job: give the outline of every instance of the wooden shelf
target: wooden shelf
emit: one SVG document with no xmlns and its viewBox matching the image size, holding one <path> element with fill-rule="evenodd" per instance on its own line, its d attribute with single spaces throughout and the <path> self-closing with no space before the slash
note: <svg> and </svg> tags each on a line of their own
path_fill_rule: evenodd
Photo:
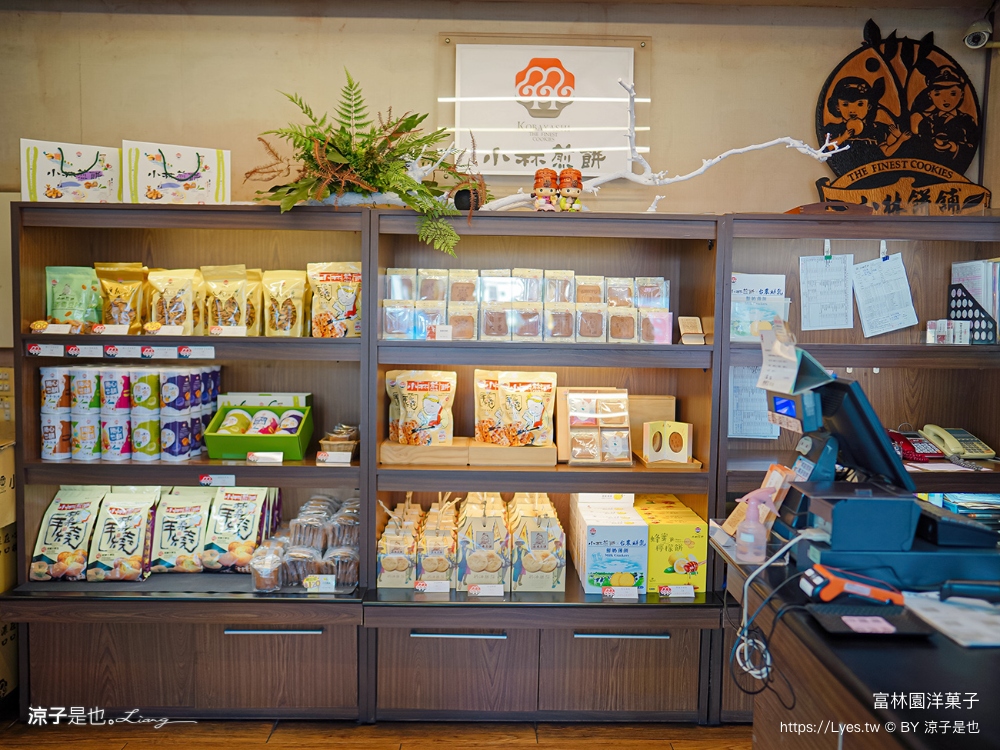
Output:
<svg viewBox="0 0 1000 750">
<path fill-rule="evenodd" d="M 874 344 L 800 344 L 801 348 L 807 351 L 826 367 L 897 367 L 943 369 L 983 369 L 1000 367 L 1000 346 L 979 345 L 957 346 L 953 345 L 899 344 L 882 345 Z M 731 343 L 730 365 L 760 366 L 762 361 L 760 345 L 749 343 Z"/>
<path fill-rule="evenodd" d="M 733 238 L 790 239 L 852 239 L 938 241 L 959 242 L 1000 242 L 1000 215 L 982 216 L 956 216 L 950 217 L 928 216 L 887 217 L 883 216 L 853 216 L 790 214 L 734 214 L 732 218 Z"/>
<path fill-rule="evenodd" d="M 283 338 L 253 337 L 159 336 L 52 335 L 43 334 L 38 336 L 26 335 L 22 338 L 27 359 L 62 359 L 83 364 L 119 361 L 145 361 L 167 365 L 185 362 L 183 358 L 165 359 L 113 357 L 97 358 L 70 356 L 60 358 L 28 356 L 29 347 L 35 344 L 69 347 L 78 346 L 117 346 L 162 347 L 171 348 L 212 346 L 215 351 L 214 359 L 225 360 L 273 361 L 277 360 L 338 361 L 360 361 L 362 349 L 361 339 Z M 199 361 L 196 356 L 189 361 Z"/>
<path fill-rule="evenodd" d="M 625 492 L 669 492 L 685 494 L 707 494 L 709 490 L 709 472 L 705 470 L 677 472 L 649 470 L 637 464 L 631 467 L 613 468 L 583 467 L 560 464 L 554 467 L 491 467 L 417 466 L 402 468 L 379 465 L 376 474 L 376 487 L 378 491 L 429 491 L 486 489 L 498 492 L 530 491 L 560 493 L 612 491 Z"/>
<path fill-rule="evenodd" d="M 426 364 L 455 365 L 548 366 L 607 367 L 610 361 L 616 367 L 656 368 L 692 368 L 709 369 L 712 365 L 712 346 L 659 345 L 631 345 L 543 344 L 511 342 L 450 342 L 379 341 L 377 345 L 379 364 Z"/>
<path fill-rule="evenodd" d="M 172 485 L 195 486 L 200 484 L 200 477 L 206 474 L 234 474 L 239 485 L 290 486 L 313 488 L 328 487 L 360 487 L 361 471 L 357 461 L 347 466 L 317 465 L 313 455 L 303 461 L 287 461 L 282 464 L 250 464 L 244 461 L 216 460 L 201 456 L 185 462 L 47 462 L 39 460 L 26 460 L 24 467 L 25 482 L 29 484 L 61 484 Z"/>
</svg>

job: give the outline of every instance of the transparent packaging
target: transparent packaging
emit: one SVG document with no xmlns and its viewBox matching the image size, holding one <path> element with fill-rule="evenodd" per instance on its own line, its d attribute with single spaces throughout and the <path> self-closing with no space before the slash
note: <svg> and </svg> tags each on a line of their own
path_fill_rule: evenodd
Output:
<svg viewBox="0 0 1000 750">
<path fill-rule="evenodd" d="M 544 319 L 545 325 L 543 333 L 543 341 L 557 343 L 571 343 L 575 341 L 575 321 L 576 309 L 574 303 L 546 303 L 544 307 Z"/>
<path fill-rule="evenodd" d="M 673 313 L 660 309 L 647 309 L 639 308 L 639 343 L 648 344 L 672 344 L 673 320 Z"/>
<path fill-rule="evenodd" d="M 249 564 L 254 592 L 273 592 L 281 589 L 283 576 L 282 574 L 284 557 L 283 548 L 279 545 L 264 545 L 255 550 Z"/>
<path fill-rule="evenodd" d="M 539 303 L 543 302 L 543 289 L 544 273 L 542 269 L 516 268 L 512 271 L 512 302 L 534 302 Z"/>
<path fill-rule="evenodd" d="M 358 547 L 360 540 L 360 517 L 358 513 L 341 511 L 329 522 L 326 543 L 328 547 Z"/>
<path fill-rule="evenodd" d="M 317 548 L 302 546 L 293 546 L 286 551 L 283 561 L 283 568 L 285 576 L 284 583 L 289 586 L 301 586 L 303 581 L 307 576 L 319 574 L 321 555 Z"/>
<path fill-rule="evenodd" d="M 479 299 L 479 272 L 475 269 L 450 269 L 448 278 L 449 284 L 448 299 L 449 303 L 463 302 L 468 303 L 477 303 Z"/>
<path fill-rule="evenodd" d="M 481 304 L 480 330 L 480 340 L 487 341 L 511 341 L 510 319 L 511 307 L 509 302 L 497 302 L 489 303 L 485 302 Z"/>
<path fill-rule="evenodd" d="M 608 313 L 608 334 L 607 339 L 609 343 L 638 343 L 638 309 L 629 307 L 610 307 Z"/>
<path fill-rule="evenodd" d="M 414 339 L 419 340 L 435 339 L 437 326 L 446 324 L 447 318 L 447 307 L 445 301 L 428 300 L 415 302 L 414 317 Z"/>
<path fill-rule="evenodd" d="M 543 341 L 543 322 L 544 310 L 541 302 L 513 302 L 511 316 L 511 327 L 512 341 Z"/>
<path fill-rule="evenodd" d="M 601 276 L 583 276 L 577 275 L 575 278 L 575 302 L 578 304 L 600 304 L 605 303 L 605 277 Z"/>
<path fill-rule="evenodd" d="M 417 275 L 417 293 L 415 301 L 424 301 L 429 300 L 446 302 L 449 276 L 449 272 L 444 269 L 419 269 Z"/>
<path fill-rule="evenodd" d="M 576 338 L 578 343 L 602 343 L 606 342 L 607 305 L 601 304 L 576 304 Z"/>
<path fill-rule="evenodd" d="M 664 277 L 637 277 L 635 280 L 636 306 L 640 308 L 650 308 L 669 309 L 669 282 L 664 280 Z"/>
<path fill-rule="evenodd" d="M 479 291 L 480 304 L 495 303 L 511 303 L 513 294 L 513 288 L 510 269 L 480 270 Z"/>
<path fill-rule="evenodd" d="M 571 270 L 545 270 L 544 275 L 544 301 L 546 305 L 550 303 L 575 303 L 575 292 L 574 287 L 575 273 Z"/>
<path fill-rule="evenodd" d="M 326 537 L 325 526 L 329 516 L 317 512 L 311 515 L 300 515 L 290 521 L 289 526 L 290 543 L 292 547 L 303 546 L 323 549 Z"/>
<path fill-rule="evenodd" d="M 321 575 L 332 575 L 336 577 L 334 593 L 343 594 L 349 593 L 357 587 L 359 579 L 360 556 L 357 550 L 350 547 L 330 547 L 323 556 L 319 566 Z"/>
<path fill-rule="evenodd" d="M 384 339 L 411 340 L 413 335 L 414 301 L 383 300 L 383 324 L 382 335 Z"/>
<path fill-rule="evenodd" d="M 570 436 L 570 451 L 569 464 L 595 464 L 601 462 L 600 431 L 596 428 L 581 428 L 583 429 L 572 430 Z"/>
<path fill-rule="evenodd" d="M 478 326 L 479 306 L 474 302 L 451 302 L 448 307 L 448 322 L 452 327 L 452 340 L 478 341 Z"/>
<path fill-rule="evenodd" d="M 405 301 L 414 301 L 416 297 L 417 269 L 391 268 L 386 271 L 386 299 Z"/>
<path fill-rule="evenodd" d="M 608 277 L 606 285 L 606 300 L 609 307 L 623 307 L 628 308 L 635 307 L 635 280 L 632 278 Z"/>
</svg>

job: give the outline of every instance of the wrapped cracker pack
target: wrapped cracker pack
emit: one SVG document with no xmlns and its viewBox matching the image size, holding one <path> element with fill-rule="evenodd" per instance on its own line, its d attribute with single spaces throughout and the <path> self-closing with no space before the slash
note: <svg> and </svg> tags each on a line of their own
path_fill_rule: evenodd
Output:
<svg viewBox="0 0 1000 750">
<path fill-rule="evenodd" d="M 145 284 L 145 274 L 142 263 L 95 263 L 95 270 L 101 286 L 103 300 L 102 323 L 106 325 L 128 325 L 128 335 L 140 334 L 142 327 L 141 312 L 143 308 L 143 288 Z"/>
<path fill-rule="evenodd" d="M 263 285 L 265 317 L 264 332 L 266 337 L 302 337 L 304 329 L 306 304 L 307 280 L 305 271 L 265 271 L 262 278 Z"/>
<path fill-rule="evenodd" d="M 361 262 L 326 262 L 307 264 L 307 274 L 312 294 L 311 327 L 313 337 L 334 338 L 355 338 L 361 336 Z"/>
<path fill-rule="evenodd" d="M 177 270 L 151 271 L 148 278 L 152 293 L 150 322 L 164 326 L 182 326 L 182 335 L 193 335 L 195 323 L 194 312 L 197 306 L 195 287 L 197 282 L 195 269 L 175 269 Z"/>
<path fill-rule="evenodd" d="M 71 333 L 90 333 L 93 325 L 101 322 L 102 314 L 101 284 L 93 268 L 85 267 L 47 266 L 45 270 L 46 276 L 46 320 L 51 323 L 71 325 Z"/>
<path fill-rule="evenodd" d="M 453 436 L 453 419 L 451 410 L 457 383 L 457 374 L 453 372 L 437 371 L 404 371 L 396 376 L 396 384 L 400 397 L 400 442 L 409 445 L 451 445 Z"/>
<path fill-rule="evenodd" d="M 481 370 L 477 369 L 474 373 L 475 403 L 475 441 L 505 446 L 511 445 L 504 423 L 504 416 L 503 399 L 500 392 L 499 375 L 496 371 Z"/>
<path fill-rule="evenodd" d="M 43 516 L 29 572 L 29 580 L 35 581 L 58 580 L 82 581 L 86 578 L 87 553 L 102 498 L 105 494 L 105 488 L 87 487 L 78 489 L 60 488 Z"/>
<path fill-rule="evenodd" d="M 149 576 L 156 498 L 148 494 L 121 494 L 109 493 L 103 500 L 88 555 L 87 581 L 140 581 Z"/>
<path fill-rule="evenodd" d="M 262 538 L 265 525 L 265 511 L 268 492 L 266 488 L 220 487 L 214 497 L 201 560 L 206 569 L 217 572 L 248 572 L 250 559 Z"/>
<path fill-rule="evenodd" d="M 262 278 L 263 272 L 259 269 L 247 269 L 247 291 L 246 316 L 247 336 L 257 337 L 261 336 L 262 326 L 263 292 Z"/>
</svg>

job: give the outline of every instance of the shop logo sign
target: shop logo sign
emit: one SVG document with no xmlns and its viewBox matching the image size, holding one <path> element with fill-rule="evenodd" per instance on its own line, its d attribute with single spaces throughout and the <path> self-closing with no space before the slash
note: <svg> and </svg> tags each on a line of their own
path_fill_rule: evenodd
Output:
<svg viewBox="0 0 1000 750">
<path fill-rule="evenodd" d="M 515 77 L 515 86 L 518 103 L 524 107 L 532 118 L 547 119 L 558 118 L 562 111 L 572 103 L 572 97 L 576 87 L 575 75 L 566 69 L 559 58 L 532 58 L 524 69 L 518 72 Z"/>
<path fill-rule="evenodd" d="M 823 87 L 816 109 L 817 136 L 822 144 L 827 136 L 850 149 L 831 157 L 827 163 L 838 177 L 821 179 L 816 182 L 821 201 L 838 201 L 869 206 L 876 214 L 919 214 L 948 215 L 977 212 L 990 205 L 990 192 L 964 177 L 980 145 L 982 136 L 980 103 L 968 75 L 950 55 L 934 45 L 933 31 L 919 40 L 897 37 L 895 30 L 883 40 L 879 27 L 870 19 L 864 27 L 864 43 L 833 70 Z"/>
</svg>

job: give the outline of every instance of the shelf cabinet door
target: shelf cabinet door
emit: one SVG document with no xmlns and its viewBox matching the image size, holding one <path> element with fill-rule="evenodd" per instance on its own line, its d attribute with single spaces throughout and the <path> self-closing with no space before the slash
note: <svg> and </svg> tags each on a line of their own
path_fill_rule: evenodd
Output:
<svg viewBox="0 0 1000 750">
<path fill-rule="evenodd" d="M 250 634 L 245 629 L 214 624 L 88 624 L 34 623 L 29 626 L 30 681 L 30 705 L 97 706 L 113 709 L 156 707 L 171 709 L 171 714 L 226 716 L 232 711 L 255 710 L 264 716 L 305 709 L 333 712 L 344 719 L 357 713 L 357 629 L 352 626 L 288 629 L 276 633 Z"/>
<path fill-rule="evenodd" d="M 684 720 L 696 720 L 698 711 L 700 630 L 671 628 L 660 631 L 594 630 L 542 630 L 540 641 L 539 711 L 649 712 Z"/>
<path fill-rule="evenodd" d="M 378 671 L 377 708 L 380 716 L 409 711 L 439 711 L 513 714 L 537 710 L 538 667 L 538 630 L 474 630 L 450 631 L 435 629 L 408 630 L 391 628 L 378 630 Z"/>
</svg>

